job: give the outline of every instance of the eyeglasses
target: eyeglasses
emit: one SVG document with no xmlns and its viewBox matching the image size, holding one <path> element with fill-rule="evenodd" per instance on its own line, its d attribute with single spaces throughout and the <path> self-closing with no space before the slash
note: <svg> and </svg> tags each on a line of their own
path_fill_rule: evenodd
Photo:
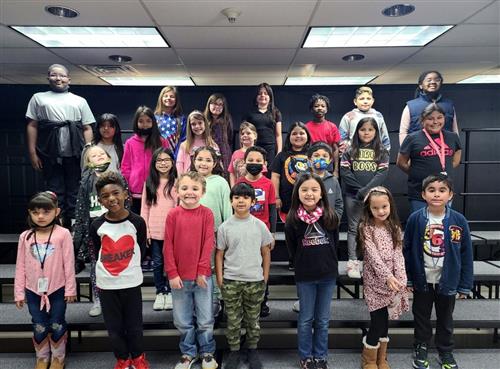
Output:
<svg viewBox="0 0 500 369">
<path fill-rule="evenodd" d="M 169 158 L 164 158 L 166 159 L 156 159 L 156 163 L 167 163 L 173 161 Z"/>
<path fill-rule="evenodd" d="M 440 78 L 428 78 L 430 79 L 425 79 L 424 82 L 429 83 L 433 83 L 431 82 L 437 83 L 441 83 L 442 81 L 442 79 Z"/>
<path fill-rule="evenodd" d="M 68 77 L 67 75 L 59 74 L 51 74 L 53 73 L 49 74 L 49 78 L 54 78 L 67 79 Z"/>
</svg>

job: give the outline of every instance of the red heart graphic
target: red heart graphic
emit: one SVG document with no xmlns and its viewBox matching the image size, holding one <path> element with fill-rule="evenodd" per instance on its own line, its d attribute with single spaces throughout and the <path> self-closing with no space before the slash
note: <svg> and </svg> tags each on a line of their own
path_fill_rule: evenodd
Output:
<svg viewBox="0 0 500 369">
<path fill-rule="evenodd" d="M 114 241 L 106 235 L 102 239 L 102 244 L 100 260 L 107 271 L 113 276 L 117 276 L 128 267 L 134 253 L 134 246 L 135 242 L 133 237 L 129 235 L 123 236 L 116 241 Z"/>
</svg>

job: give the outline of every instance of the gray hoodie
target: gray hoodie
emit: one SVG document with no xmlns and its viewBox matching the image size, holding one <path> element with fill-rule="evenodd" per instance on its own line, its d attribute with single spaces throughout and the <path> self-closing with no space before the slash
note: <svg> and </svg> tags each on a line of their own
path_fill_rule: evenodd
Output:
<svg viewBox="0 0 500 369">
<path fill-rule="evenodd" d="M 324 176 L 322 179 L 328 196 L 328 200 L 331 207 L 335 210 L 340 222 L 341 217 L 342 218 L 344 207 L 342 196 L 341 188 L 339 183 L 336 177 L 332 175 L 332 173 L 326 171 Z"/>
</svg>

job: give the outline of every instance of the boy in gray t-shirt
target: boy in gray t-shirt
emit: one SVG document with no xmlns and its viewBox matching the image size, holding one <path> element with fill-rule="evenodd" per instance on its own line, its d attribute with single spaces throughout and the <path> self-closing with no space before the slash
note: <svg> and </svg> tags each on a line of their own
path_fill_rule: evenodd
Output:
<svg viewBox="0 0 500 369">
<path fill-rule="evenodd" d="M 250 208 L 255 202 L 255 191 L 252 186 L 246 183 L 239 183 L 233 187 L 230 194 L 234 215 L 219 226 L 217 233 L 216 270 L 217 284 L 221 290 L 227 317 L 227 324 L 226 335 L 231 352 L 225 360 L 226 368 L 237 368 L 240 360 L 240 331 L 243 318 L 246 331 L 246 340 L 248 347 L 248 361 L 250 369 L 261 369 L 262 365 L 256 350 L 260 335 L 259 316 L 270 268 L 270 246 L 273 241 L 273 237 L 265 223 L 250 214 Z"/>
</svg>

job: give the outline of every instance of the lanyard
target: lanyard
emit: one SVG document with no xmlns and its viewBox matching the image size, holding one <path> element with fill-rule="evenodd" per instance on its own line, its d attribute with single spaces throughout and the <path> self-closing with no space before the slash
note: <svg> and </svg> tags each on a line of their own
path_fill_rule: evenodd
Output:
<svg viewBox="0 0 500 369">
<path fill-rule="evenodd" d="M 440 162 L 443 172 L 445 172 L 445 166 L 446 168 L 445 161 L 445 145 L 442 130 L 439 133 L 441 142 L 441 146 L 438 146 L 436 143 L 425 129 L 423 129 L 423 131 L 429 141 L 430 146 L 435 150 Z"/>
<path fill-rule="evenodd" d="M 50 243 L 50 241 L 55 225 L 53 225 L 48 238 L 47 243 L 46 241 L 45 252 L 42 260 L 38 246 L 38 243 L 36 237 L 36 232 L 35 230 L 34 237 L 36 249 L 41 265 L 42 273 L 43 271 L 45 262 L 47 255 L 48 248 Z"/>
</svg>

